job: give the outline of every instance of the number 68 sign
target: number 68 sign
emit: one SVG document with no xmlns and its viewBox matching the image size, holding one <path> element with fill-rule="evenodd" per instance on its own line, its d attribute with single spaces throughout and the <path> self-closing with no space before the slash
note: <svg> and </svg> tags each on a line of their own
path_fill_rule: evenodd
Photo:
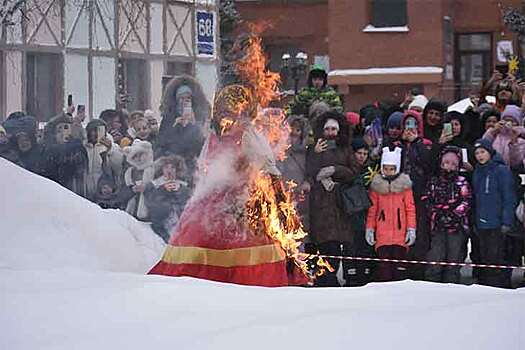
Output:
<svg viewBox="0 0 525 350">
<path fill-rule="evenodd" d="M 215 12 L 200 11 L 196 11 L 197 49 L 197 54 L 200 56 L 215 56 Z"/>
</svg>

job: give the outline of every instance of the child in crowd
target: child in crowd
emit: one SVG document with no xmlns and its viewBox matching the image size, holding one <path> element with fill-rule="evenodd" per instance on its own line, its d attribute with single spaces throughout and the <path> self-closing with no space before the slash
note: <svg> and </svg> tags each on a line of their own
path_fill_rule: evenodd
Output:
<svg viewBox="0 0 525 350">
<path fill-rule="evenodd" d="M 514 213 L 517 201 L 512 173 L 492 147 L 491 142 L 484 139 L 479 139 L 474 146 L 477 164 L 473 176 L 473 186 L 475 201 L 475 221 L 480 247 L 480 258 L 482 263 L 500 265 L 505 263 L 505 235 L 509 233 L 514 223 Z M 479 283 L 493 286 L 506 287 L 510 286 L 509 270 L 491 269 L 481 269 L 479 276 Z"/>
<path fill-rule="evenodd" d="M 146 186 L 145 194 L 146 202 L 152 223 L 152 227 L 155 232 L 167 242 L 170 237 L 170 231 L 176 224 L 183 211 L 186 203 L 190 195 L 188 184 L 184 179 L 186 169 L 184 159 L 178 156 L 166 156 L 158 159 L 155 163 L 155 179 Z"/>
<path fill-rule="evenodd" d="M 414 245 L 416 238 L 416 214 L 412 190 L 412 183 L 408 175 L 400 172 L 401 164 L 401 149 L 397 147 L 392 151 L 385 147 L 382 154 L 381 163 L 381 173 L 374 176 L 369 192 L 372 205 L 368 212 L 365 237 L 368 244 L 375 247 L 378 257 L 389 259 L 406 259 L 409 246 Z M 376 279 L 382 281 L 400 280 L 404 278 L 405 267 L 389 262 L 379 263 Z"/>
<path fill-rule="evenodd" d="M 521 137 L 525 137 L 525 128 L 523 128 L 523 114 L 521 108 L 515 105 L 507 105 L 501 115 L 501 120 L 497 123 L 484 134 L 483 138 L 491 142 L 493 148 L 503 159 L 505 163 L 512 168 L 521 166 L 525 155 L 525 140 Z"/>
<path fill-rule="evenodd" d="M 137 139 L 129 146 L 123 149 L 126 156 L 126 161 L 130 166 L 126 171 L 124 175 L 124 181 L 126 186 L 135 194 L 128 202 L 126 209 L 126 211 L 140 220 L 148 220 L 148 210 L 145 202 L 144 193 L 147 185 L 154 180 L 154 175 L 153 152 L 152 145 L 148 142 Z"/>
<path fill-rule="evenodd" d="M 98 180 L 97 189 L 94 200 L 101 208 L 106 209 L 120 209 L 123 207 L 121 198 L 119 195 L 118 187 L 114 180 L 112 176 L 107 174 L 103 174 Z"/>
<path fill-rule="evenodd" d="M 422 198 L 427 208 L 427 213 L 430 217 L 431 247 L 427 257 L 429 261 L 463 262 L 466 256 L 466 241 L 469 230 L 469 213 L 471 206 L 471 190 L 466 178 L 459 173 L 462 158 L 461 149 L 453 146 L 446 146 L 442 151 L 439 162 L 440 166 L 439 175 L 432 177 L 427 186 L 426 192 Z M 449 283 L 460 283 L 459 267 L 455 266 L 444 267 L 437 265 L 430 265 L 426 271 L 426 280 Z"/>
</svg>

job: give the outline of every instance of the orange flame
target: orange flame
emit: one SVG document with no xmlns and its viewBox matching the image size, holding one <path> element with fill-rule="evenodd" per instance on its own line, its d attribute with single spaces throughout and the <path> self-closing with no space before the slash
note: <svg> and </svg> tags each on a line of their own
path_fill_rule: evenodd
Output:
<svg viewBox="0 0 525 350">
<path fill-rule="evenodd" d="M 261 172 L 255 172 L 252 176 L 250 195 L 246 204 L 247 220 L 250 227 L 255 233 L 268 235 L 272 240 L 280 245 L 288 257 L 307 276 L 315 278 L 309 274 L 308 259 L 298 250 L 307 234 L 304 229 L 294 203 L 293 190 L 297 185 L 291 181 L 285 185 L 279 177 L 269 176 Z M 271 102 L 277 99 L 279 95 L 277 90 L 280 79 L 279 74 L 266 69 L 267 60 L 264 54 L 260 38 L 255 35 L 260 33 L 261 27 L 252 26 L 251 28 L 254 33 L 243 42 L 245 54 L 236 65 L 237 70 L 241 78 L 243 85 L 250 89 L 259 108 L 252 122 L 256 129 L 267 138 L 276 158 L 281 160 L 285 158 L 286 151 L 289 147 L 289 137 L 290 129 L 286 121 L 286 115 L 281 109 L 273 108 L 267 108 Z M 325 261 L 319 258 L 315 275 L 332 267 Z M 225 121 L 224 127 L 230 122 Z"/>
</svg>

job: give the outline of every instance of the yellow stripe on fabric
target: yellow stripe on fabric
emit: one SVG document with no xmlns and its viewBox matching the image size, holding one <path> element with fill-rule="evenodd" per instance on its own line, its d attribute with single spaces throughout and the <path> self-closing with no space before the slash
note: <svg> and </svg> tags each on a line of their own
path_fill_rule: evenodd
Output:
<svg viewBox="0 0 525 350">
<path fill-rule="evenodd" d="M 163 256 L 162 261 L 171 264 L 197 264 L 224 267 L 249 266 L 282 261 L 286 258 L 284 252 L 278 245 L 273 244 L 269 245 L 223 250 L 195 247 L 168 246 Z"/>
</svg>

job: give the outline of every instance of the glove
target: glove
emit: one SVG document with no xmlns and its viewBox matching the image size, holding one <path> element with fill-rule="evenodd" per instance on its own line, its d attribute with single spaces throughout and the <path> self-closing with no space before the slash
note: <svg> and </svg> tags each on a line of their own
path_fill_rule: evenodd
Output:
<svg viewBox="0 0 525 350">
<path fill-rule="evenodd" d="M 330 192 L 334 189 L 335 185 L 335 182 L 329 177 L 321 180 L 321 184 L 322 184 L 326 191 Z"/>
<path fill-rule="evenodd" d="M 375 235 L 375 231 L 372 229 L 367 229 L 365 233 L 365 239 L 367 243 L 371 246 L 373 246 L 376 244 Z"/>
<path fill-rule="evenodd" d="M 415 243 L 416 239 L 416 230 L 414 229 L 408 229 L 406 235 L 406 239 L 405 241 L 408 246 L 412 246 Z"/>
<path fill-rule="evenodd" d="M 322 179 L 330 177 L 334 174 L 335 170 L 335 167 L 333 166 L 329 166 L 327 167 L 321 168 L 317 175 L 317 181 L 321 181 Z"/>
<path fill-rule="evenodd" d="M 511 229 L 511 227 L 510 226 L 502 225 L 501 228 L 501 232 L 502 234 L 506 234 L 510 233 Z"/>
</svg>

